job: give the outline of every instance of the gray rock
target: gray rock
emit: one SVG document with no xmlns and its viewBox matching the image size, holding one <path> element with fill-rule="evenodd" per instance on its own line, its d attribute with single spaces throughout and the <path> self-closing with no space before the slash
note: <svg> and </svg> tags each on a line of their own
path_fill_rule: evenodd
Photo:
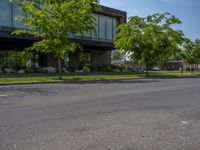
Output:
<svg viewBox="0 0 200 150">
<path fill-rule="evenodd" d="M 75 73 L 84 73 L 84 71 L 82 70 L 75 70 Z"/>
<path fill-rule="evenodd" d="M 56 68 L 52 67 L 47 67 L 46 70 L 47 73 L 56 73 Z"/>
<path fill-rule="evenodd" d="M 65 73 L 69 73 L 69 71 L 65 68 L 63 66 L 62 71 Z"/>
<path fill-rule="evenodd" d="M 5 73 L 15 73 L 15 70 L 10 68 L 4 68 Z"/>
<path fill-rule="evenodd" d="M 112 72 L 121 72 L 121 71 L 117 69 L 113 69 Z"/>
<path fill-rule="evenodd" d="M 23 69 L 20 70 L 16 73 L 21 74 L 25 74 L 26 73 L 25 70 L 21 70 Z"/>
<path fill-rule="evenodd" d="M 87 73 L 91 72 L 90 68 L 86 66 L 83 67 L 83 72 Z"/>
</svg>

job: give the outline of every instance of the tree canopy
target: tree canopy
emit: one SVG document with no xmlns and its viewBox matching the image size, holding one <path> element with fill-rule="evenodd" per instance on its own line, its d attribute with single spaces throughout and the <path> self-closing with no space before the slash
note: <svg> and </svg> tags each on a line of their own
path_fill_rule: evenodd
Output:
<svg viewBox="0 0 200 150">
<path fill-rule="evenodd" d="M 130 55 L 130 58 L 141 64 L 146 64 L 146 74 L 148 77 L 148 71 L 150 66 L 158 62 L 161 62 L 168 59 L 179 51 L 181 51 L 179 47 L 182 43 L 184 39 L 184 35 L 181 31 L 173 29 L 172 26 L 175 24 L 181 24 L 182 22 L 177 18 L 175 16 L 168 13 L 158 14 L 150 15 L 146 17 L 140 17 L 136 16 L 130 17 L 128 23 L 123 24 L 118 27 L 118 33 L 115 39 L 115 47 Z"/>
<path fill-rule="evenodd" d="M 38 1 L 29 0 L 19 1 L 19 0 L 15 2 L 19 5 L 19 9 L 25 13 L 28 17 L 22 17 L 18 18 L 29 30 L 18 30 L 13 33 L 16 34 L 29 34 L 38 40 L 30 47 L 26 50 L 31 50 L 38 51 L 44 53 L 50 53 L 59 58 L 58 60 L 60 77 L 61 77 L 61 59 L 63 59 L 67 53 L 72 52 L 78 48 L 82 48 L 79 44 L 69 41 L 75 35 L 81 34 L 85 32 L 95 32 L 96 21 L 92 14 L 92 12 L 100 9 L 99 0 L 36 0 Z"/>
<path fill-rule="evenodd" d="M 183 49 L 180 54 L 182 59 L 189 63 L 190 65 L 199 63 L 200 61 L 200 39 L 196 39 L 194 42 L 189 39 L 186 39 L 183 45 Z M 192 67 L 191 70 L 192 71 L 193 71 Z"/>
</svg>

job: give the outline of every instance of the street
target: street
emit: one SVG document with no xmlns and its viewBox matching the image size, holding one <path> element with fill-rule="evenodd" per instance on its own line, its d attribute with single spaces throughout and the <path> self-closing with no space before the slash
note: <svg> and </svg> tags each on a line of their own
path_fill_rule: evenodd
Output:
<svg viewBox="0 0 200 150">
<path fill-rule="evenodd" d="M 53 84 L 0 86 L 0 150 L 200 150 L 200 78 L 195 78 L 191 79 L 187 79 L 140 79 L 97 83 Z"/>
</svg>

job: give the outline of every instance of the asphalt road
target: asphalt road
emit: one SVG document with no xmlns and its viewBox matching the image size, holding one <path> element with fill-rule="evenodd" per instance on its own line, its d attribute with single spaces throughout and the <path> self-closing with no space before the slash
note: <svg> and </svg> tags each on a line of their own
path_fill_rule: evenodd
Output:
<svg viewBox="0 0 200 150">
<path fill-rule="evenodd" d="M 10 86 L 0 86 L 0 150 L 200 150 L 200 78 L 194 79 L 152 79 L 130 80 L 118 82 L 106 83 L 68 84 Z"/>
</svg>

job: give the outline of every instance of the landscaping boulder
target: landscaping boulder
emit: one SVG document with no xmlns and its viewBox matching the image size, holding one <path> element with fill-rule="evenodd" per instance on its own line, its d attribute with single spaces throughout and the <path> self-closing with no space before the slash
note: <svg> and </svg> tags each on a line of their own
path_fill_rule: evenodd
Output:
<svg viewBox="0 0 200 150">
<path fill-rule="evenodd" d="M 56 73 L 56 71 L 57 73 L 56 68 L 52 67 L 46 67 L 46 72 L 49 73 Z"/>
<path fill-rule="evenodd" d="M 14 69 L 10 68 L 4 68 L 5 73 L 15 73 L 16 71 Z"/>
<path fill-rule="evenodd" d="M 115 73 L 122 72 L 118 69 L 113 69 L 112 72 L 117 72 Z"/>
<path fill-rule="evenodd" d="M 69 73 L 69 71 L 65 68 L 63 66 L 62 71 L 65 73 Z"/>
<path fill-rule="evenodd" d="M 75 73 L 84 73 L 84 71 L 82 70 L 75 70 Z"/>
<path fill-rule="evenodd" d="M 41 73 L 47 73 L 47 67 L 44 67 L 39 70 Z"/>
<path fill-rule="evenodd" d="M 83 72 L 87 73 L 91 72 L 91 69 L 89 67 L 85 66 L 83 68 Z"/>
<path fill-rule="evenodd" d="M 25 70 L 21 70 L 23 69 L 20 70 L 16 73 L 21 74 L 25 74 L 26 73 Z"/>
</svg>

